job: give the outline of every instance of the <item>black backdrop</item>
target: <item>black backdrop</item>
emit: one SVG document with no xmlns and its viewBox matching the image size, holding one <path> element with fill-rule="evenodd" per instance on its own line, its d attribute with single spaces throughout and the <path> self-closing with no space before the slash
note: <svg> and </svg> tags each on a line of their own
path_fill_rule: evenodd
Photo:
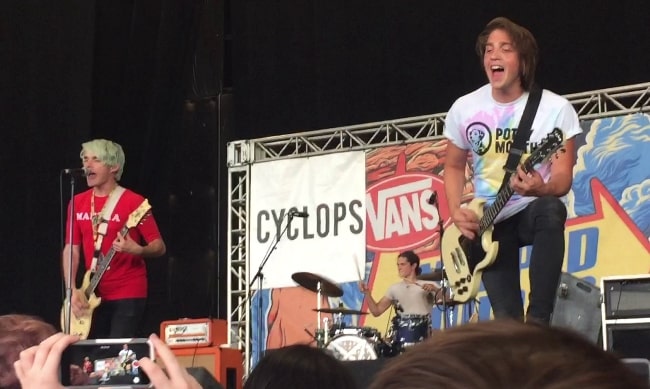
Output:
<svg viewBox="0 0 650 389">
<path fill-rule="evenodd" d="M 78 154 L 81 142 L 102 136 L 123 144 L 127 155 L 123 184 L 149 197 L 169 248 L 166 257 L 148 261 L 150 276 L 150 302 L 142 334 L 155 331 L 162 320 L 210 315 L 225 318 L 226 169 L 224 147 L 229 140 L 444 112 L 456 97 L 480 85 L 484 81 L 473 47 L 476 35 L 490 18 L 503 14 L 529 27 L 539 40 L 542 59 L 537 77 L 542 85 L 563 94 L 649 81 L 650 31 L 647 27 L 648 6 L 644 0 L 609 2 L 579 1 L 413 1 L 197 0 L 10 0 L 0 3 L 0 122 L 2 187 L 0 191 L 0 314 L 11 312 L 35 313 L 56 324 L 63 291 L 60 279 L 61 210 L 69 195 L 69 178 L 59 179 L 60 168 L 79 166 Z M 76 191 L 86 188 L 82 181 L 77 180 Z"/>
<path fill-rule="evenodd" d="M 282 133 L 446 112 L 456 97 L 479 86 L 485 79 L 474 51 L 475 38 L 488 21 L 497 16 L 506 16 L 530 29 L 537 38 L 541 51 L 538 79 L 543 86 L 563 94 L 649 81 L 650 31 L 647 21 L 650 3 L 642 0 L 598 1 L 524 1 L 512 0 L 478 1 L 384 0 L 362 1 L 331 0 L 273 1 L 241 0 L 233 2 L 233 31 L 237 34 L 233 43 L 234 63 L 233 71 L 236 90 L 236 117 L 238 126 L 258 136 L 269 130 Z"/>
</svg>

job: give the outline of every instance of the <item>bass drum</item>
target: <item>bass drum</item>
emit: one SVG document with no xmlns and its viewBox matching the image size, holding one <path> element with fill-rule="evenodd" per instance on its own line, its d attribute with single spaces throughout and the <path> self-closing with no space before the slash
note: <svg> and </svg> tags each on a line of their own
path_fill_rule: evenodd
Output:
<svg viewBox="0 0 650 389">
<path fill-rule="evenodd" d="M 336 336 L 327 344 L 326 349 L 329 350 L 336 359 L 345 361 L 354 360 L 374 360 L 378 357 L 375 343 L 367 338 L 361 336 L 349 334 L 342 334 Z"/>
</svg>

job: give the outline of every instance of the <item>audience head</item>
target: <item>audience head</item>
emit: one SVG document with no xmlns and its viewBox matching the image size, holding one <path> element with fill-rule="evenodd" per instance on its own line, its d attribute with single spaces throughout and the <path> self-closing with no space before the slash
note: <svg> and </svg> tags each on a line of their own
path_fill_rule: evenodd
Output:
<svg viewBox="0 0 650 389">
<path fill-rule="evenodd" d="M 293 345 L 268 351 L 254 368 L 244 384 L 244 389 L 283 389 L 287 388 L 298 389 L 329 389 L 333 388 L 346 389 L 356 389 L 356 384 L 352 375 L 342 363 L 322 349 L 311 347 L 307 345 Z"/>
<path fill-rule="evenodd" d="M 19 389 L 20 385 L 15 373 L 13 363 L 19 359 L 20 352 L 32 346 L 37 345 L 43 340 L 56 332 L 55 328 L 51 325 L 36 317 L 32 316 L 16 314 L 0 315 L 0 388 L 11 389 Z"/>
<path fill-rule="evenodd" d="M 389 363 L 377 374 L 370 389 L 399 389 L 403 388 L 418 389 L 442 387 L 450 389 L 506 388 L 561 389 L 588 388 L 592 389 L 637 388 L 648 388 L 639 376 L 632 372 L 614 355 L 601 349 L 582 336 L 567 329 L 509 321 L 496 320 L 465 325 L 434 333 L 428 340 L 413 347 Z"/>
</svg>

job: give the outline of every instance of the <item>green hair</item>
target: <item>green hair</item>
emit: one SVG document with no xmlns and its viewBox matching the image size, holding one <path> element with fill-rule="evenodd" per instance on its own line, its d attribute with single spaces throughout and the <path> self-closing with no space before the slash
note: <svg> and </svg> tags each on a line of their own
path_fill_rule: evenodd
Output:
<svg viewBox="0 0 650 389">
<path fill-rule="evenodd" d="M 95 139 L 90 141 L 89 141 L 82 144 L 82 149 L 80 153 L 80 156 L 83 162 L 84 155 L 87 151 L 93 154 L 108 167 L 120 166 L 116 174 L 116 180 L 119 181 L 122 175 L 125 163 L 125 155 L 121 146 L 114 142 L 104 139 Z"/>
</svg>

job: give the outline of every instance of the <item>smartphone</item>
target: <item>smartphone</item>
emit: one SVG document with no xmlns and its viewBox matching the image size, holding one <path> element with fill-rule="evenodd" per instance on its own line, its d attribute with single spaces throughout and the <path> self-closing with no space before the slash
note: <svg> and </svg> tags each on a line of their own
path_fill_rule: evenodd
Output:
<svg viewBox="0 0 650 389">
<path fill-rule="evenodd" d="M 120 339 L 104 339 L 82 340 L 72 344 L 64 351 L 61 361 L 61 382 L 63 386 L 76 388 L 89 387 L 117 387 L 126 388 L 131 387 L 136 388 L 149 386 L 150 380 L 140 367 L 139 359 L 146 356 L 154 361 L 154 353 L 152 344 L 145 338 L 122 338 Z"/>
</svg>

